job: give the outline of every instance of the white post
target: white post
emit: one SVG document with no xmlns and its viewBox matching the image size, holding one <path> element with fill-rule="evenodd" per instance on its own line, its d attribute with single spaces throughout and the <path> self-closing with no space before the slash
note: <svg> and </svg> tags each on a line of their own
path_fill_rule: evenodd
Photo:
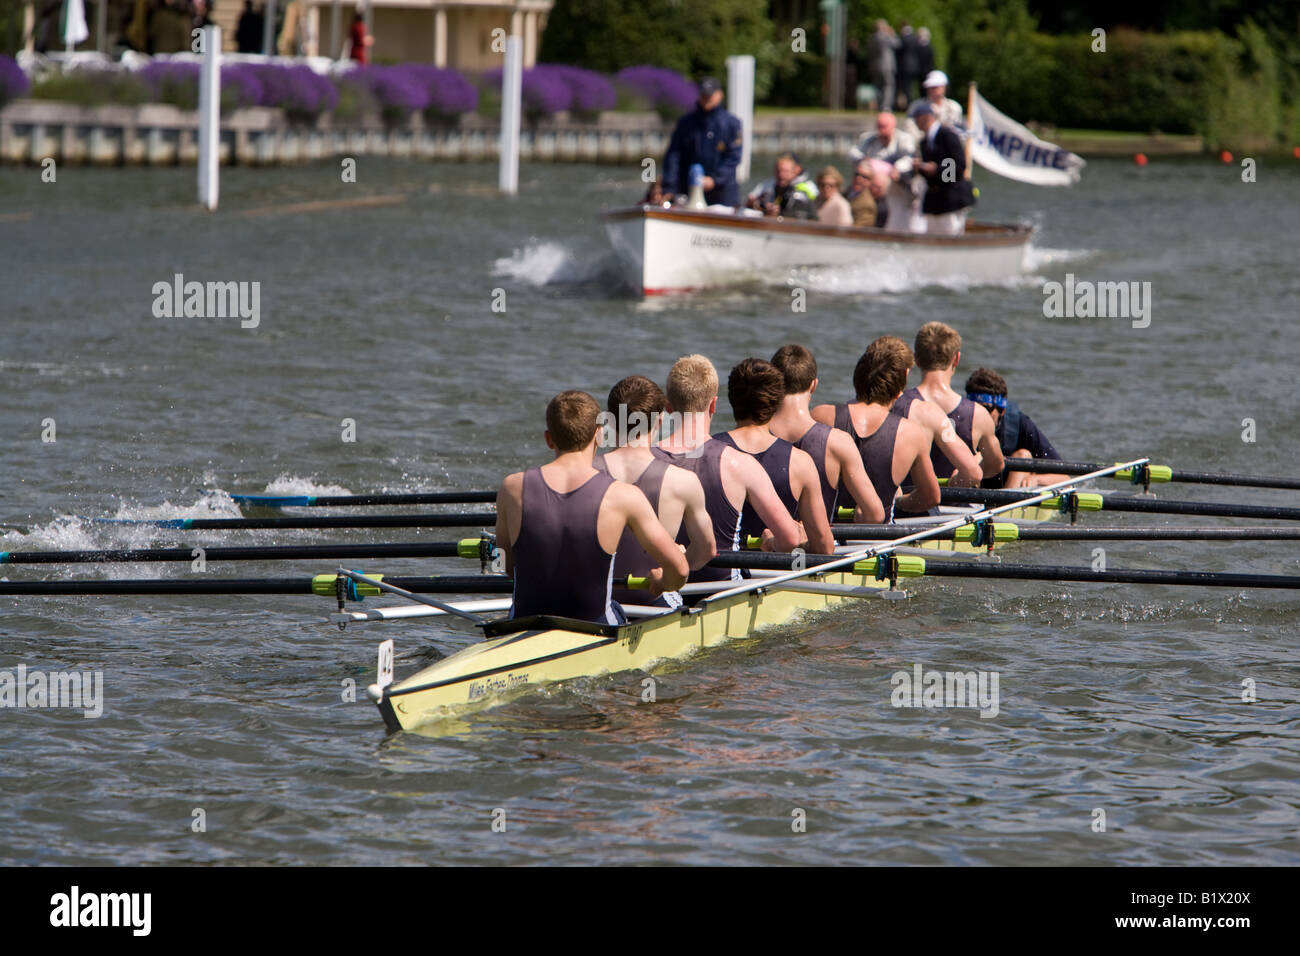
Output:
<svg viewBox="0 0 1300 956">
<path fill-rule="evenodd" d="M 520 131 L 522 96 L 522 39 L 517 35 L 507 36 L 502 82 L 499 176 L 499 188 L 502 193 L 513 195 L 517 193 L 520 143 Z"/>
<path fill-rule="evenodd" d="M 326 55 L 332 59 L 338 59 L 341 54 L 341 0 L 333 0 L 331 8 L 331 20 L 330 45 Z"/>
<path fill-rule="evenodd" d="M 755 58 L 749 54 L 726 57 L 728 76 L 727 82 L 728 110 L 740 119 L 742 126 L 742 156 L 736 171 L 736 181 L 743 184 L 749 177 L 752 153 L 754 79 L 755 67 Z"/>
<path fill-rule="evenodd" d="M 201 65 L 199 89 L 198 168 L 198 202 L 209 211 L 215 211 L 218 204 L 220 137 L 220 71 L 221 31 L 219 26 L 210 25 L 203 28 L 203 59 Z"/>
</svg>

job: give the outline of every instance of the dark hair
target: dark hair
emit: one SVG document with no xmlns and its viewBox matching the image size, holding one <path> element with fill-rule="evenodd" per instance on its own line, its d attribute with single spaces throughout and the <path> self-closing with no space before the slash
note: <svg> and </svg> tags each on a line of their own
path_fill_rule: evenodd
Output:
<svg viewBox="0 0 1300 956">
<path fill-rule="evenodd" d="M 853 373 L 853 382 L 857 400 L 884 405 L 893 401 L 906 387 L 908 373 L 913 363 L 912 352 L 904 341 L 894 336 L 881 336 L 871 343 L 858 361 Z"/>
<path fill-rule="evenodd" d="M 783 373 L 786 394 L 800 394 L 810 390 L 814 381 L 818 376 L 818 368 L 815 358 L 807 348 L 798 344 L 788 344 L 781 347 L 772 357 L 772 364 Z"/>
<path fill-rule="evenodd" d="M 549 402 L 546 411 L 546 425 L 557 450 L 563 453 L 577 451 L 585 448 L 595 435 L 598 425 L 599 408 L 594 398 L 586 392 L 578 390 L 570 390 L 558 394 Z"/>
<path fill-rule="evenodd" d="M 626 377 L 615 384 L 608 394 L 607 403 L 607 411 L 617 416 L 621 405 L 628 414 L 639 413 L 646 416 L 647 420 L 666 411 L 667 401 L 664 391 L 654 382 L 644 376 L 634 375 Z"/>
<path fill-rule="evenodd" d="M 983 393 L 1006 397 L 1008 393 L 1008 388 L 1005 379 L 996 371 L 983 367 L 979 367 L 966 379 L 965 388 L 966 393 Z"/>
<path fill-rule="evenodd" d="M 737 422 L 748 421 L 758 424 L 767 424 L 778 410 L 786 393 L 784 375 L 773 364 L 758 358 L 747 358 L 732 369 L 728 381 L 728 399 Z"/>
</svg>

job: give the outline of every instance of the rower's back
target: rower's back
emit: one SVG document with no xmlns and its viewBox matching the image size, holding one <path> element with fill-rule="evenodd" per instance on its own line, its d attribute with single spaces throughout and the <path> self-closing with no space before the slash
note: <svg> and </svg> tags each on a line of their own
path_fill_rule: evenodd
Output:
<svg viewBox="0 0 1300 956">
<path fill-rule="evenodd" d="M 613 572 L 615 580 L 621 580 L 629 576 L 644 578 L 658 564 L 639 542 L 631 527 L 623 529 L 614 559 Z M 656 455 L 635 479 L 629 482 L 636 487 L 645 495 L 656 515 L 662 519 L 661 500 L 665 478 L 672 465 Z M 626 588 L 614 587 L 612 591 L 613 598 L 621 604 L 644 604 L 651 603 L 646 592 Z M 592 464 L 602 473 L 612 477 L 606 456 L 597 456 Z M 676 607 L 680 605 L 680 595 L 670 591 L 671 596 L 665 595 L 664 605 Z"/>
<path fill-rule="evenodd" d="M 585 483 L 567 493 L 554 490 L 546 481 L 540 466 L 523 472 L 519 533 L 512 545 L 514 584 L 511 618 L 545 614 L 610 624 L 623 623 L 623 618 L 613 605 L 614 554 L 605 551 L 598 538 L 598 524 L 601 505 L 614 480 L 607 472 L 596 471 Z"/>
</svg>

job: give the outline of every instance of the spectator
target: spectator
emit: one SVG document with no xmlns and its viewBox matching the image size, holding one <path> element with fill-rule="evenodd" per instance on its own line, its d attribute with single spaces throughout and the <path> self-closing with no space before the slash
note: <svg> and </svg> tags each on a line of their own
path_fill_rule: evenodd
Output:
<svg viewBox="0 0 1300 956">
<path fill-rule="evenodd" d="M 879 219 L 877 202 L 869 187 L 873 175 L 870 161 L 865 159 L 858 162 L 853 175 L 853 180 L 846 195 L 850 207 L 853 226 L 868 227 L 877 225 Z"/>
<path fill-rule="evenodd" d="M 875 24 L 875 30 L 868 39 L 867 60 L 869 75 L 879 94 L 878 105 L 880 109 L 890 109 L 893 104 L 895 75 L 897 71 L 896 54 L 899 42 L 891 27 L 884 19 L 878 19 Z"/>
<path fill-rule="evenodd" d="M 236 33 L 237 50 L 241 53 L 261 53 L 264 25 L 264 16 L 262 12 L 254 9 L 252 0 L 245 0 L 244 7 L 237 24 Z"/>
<path fill-rule="evenodd" d="M 664 158 L 662 181 L 666 198 L 688 194 L 690 166 L 700 164 L 704 172 L 703 184 L 706 203 L 735 207 L 739 205 L 739 188 L 734 174 L 741 158 L 743 133 L 740 120 L 721 106 L 723 91 L 715 77 L 705 77 L 699 82 L 697 108 L 679 119 Z"/>
<path fill-rule="evenodd" d="M 908 221 L 914 201 L 913 186 L 913 170 L 918 151 L 916 139 L 910 134 L 898 128 L 896 117 L 892 113 L 882 112 L 876 116 L 874 133 L 864 134 L 858 145 L 849 154 L 854 161 L 865 159 L 881 160 L 888 164 L 891 183 L 886 211 L 888 228 L 902 230 L 908 229 Z"/>
<path fill-rule="evenodd" d="M 350 29 L 350 37 L 351 45 L 350 58 L 363 66 L 369 61 L 368 51 L 374 40 L 367 30 L 363 13 L 359 8 L 354 14 L 353 22 Z"/>
<path fill-rule="evenodd" d="M 854 218 L 848 201 L 842 193 L 844 185 L 843 177 L 834 166 L 826 166 L 817 177 L 818 199 L 816 203 L 817 219 L 821 223 L 839 226 L 854 225 Z"/>
<path fill-rule="evenodd" d="M 917 32 L 917 62 L 916 77 L 924 77 L 934 70 L 934 52 L 931 42 L 931 33 L 928 28 L 922 27 Z"/>
<path fill-rule="evenodd" d="M 938 70 L 932 70 L 926 75 L 923 85 L 925 95 L 911 104 L 908 113 L 909 121 L 912 120 L 912 108 L 923 102 L 928 102 L 932 105 L 939 120 L 942 125 L 960 131 L 964 131 L 964 114 L 961 105 L 946 96 L 948 81 L 946 74 Z M 906 129 L 919 139 L 921 131 L 911 122 Z"/>
<path fill-rule="evenodd" d="M 920 146 L 922 161 L 916 164 L 916 169 L 925 178 L 926 188 L 921 208 L 925 221 L 925 232 L 936 235 L 956 236 L 963 233 L 966 215 L 974 200 L 970 184 L 966 177 L 966 157 L 962 138 L 955 130 L 942 124 L 932 103 L 923 99 L 909 111 L 923 134 Z"/>
<path fill-rule="evenodd" d="M 920 54 L 919 37 L 908 22 L 904 21 L 901 26 L 897 59 L 897 96 L 905 104 L 913 98 L 913 86 L 925 75 L 920 68 Z M 886 108 L 892 110 L 898 105 L 897 100 L 888 104 Z"/>
<path fill-rule="evenodd" d="M 817 187 L 805 174 L 797 154 L 787 151 L 776 159 L 773 177 L 765 180 L 748 195 L 746 205 L 759 210 L 768 216 L 782 216 L 800 219 L 816 219 L 815 203 L 818 196 Z"/>
</svg>

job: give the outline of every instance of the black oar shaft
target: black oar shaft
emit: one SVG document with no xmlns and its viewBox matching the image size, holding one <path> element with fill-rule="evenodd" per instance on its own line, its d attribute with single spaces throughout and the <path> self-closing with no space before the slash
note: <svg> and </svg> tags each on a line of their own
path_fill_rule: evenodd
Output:
<svg viewBox="0 0 1300 956">
<path fill-rule="evenodd" d="M 290 529 L 307 530 L 349 528 L 440 527 L 467 527 L 494 526 L 497 519 L 495 511 L 457 514 L 352 515 L 342 516 L 190 519 L 172 519 L 152 521 L 109 522 L 155 526 L 180 530 L 249 530 Z"/>
<path fill-rule="evenodd" d="M 259 561 L 263 560 L 457 557 L 459 552 L 457 542 L 329 545 L 225 547 L 195 547 L 80 550 L 37 552 L 0 552 L 0 564 L 47 564 L 135 562 L 190 562 L 196 559 L 195 551 L 202 551 L 203 561 Z"/>
<path fill-rule="evenodd" d="M 196 578 L 72 581 L 0 581 L 0 595 L 273 595 L 314 594 L 312 578 Z M 460 594 L 483 593 L 507 593 L 513 589 L 513 580 L 503 575 L 446 575 L 431 577 L 384 577 L 385 582 L 415 593 L 441 593 Z"/>
<path fill-rule="evenodd" d="M 1115 570 L 1095 571 L 1087 567 L 988 564 L 971 561 L 931 561 L 926 562 L 925 575 L 931 576 L 1111 583 L 1122 583 L 1292 589 L 1300 589 L 1300 576 L 1212 572 L 1137 570 Z"/>
<path fill-rule="evenodd" d="M 1300 520 L 1300 508 L 1173 500 L 1165 500 L 1109 495 L 1104 499 L 1104 510 L 1115 512 L 1130 512 L 1284 520 Z M 941 494 L 942 504 L 1008 504 L 1027 497 L 1032 493 L 1010 490 L 984 489 L 945 488 Z"/>
<path fill-rule="evenodd" d="M 1199 472 L 1171 468 L 1171 482 L 1288 489 L 1300 489 L 1300 478 L 1241 474 Z M 1102 464 L 1041 459 L 1006 458 L 1008 471 L 1074 475 L 1085 474 L 1106 467 Z"/>
<path fill-rule="evenodd" d="M 300 496 L 254 495 L 231 495 L 232 499 L 242 505 L 249 507 L 333 507 L 359 506 L 447 504 L 478 504 L 495 502 L 497 495 L 496 491 L 468 491 L 464 492 L 397 493 L 381 493 L 346 495 Z"/>
</svg>

